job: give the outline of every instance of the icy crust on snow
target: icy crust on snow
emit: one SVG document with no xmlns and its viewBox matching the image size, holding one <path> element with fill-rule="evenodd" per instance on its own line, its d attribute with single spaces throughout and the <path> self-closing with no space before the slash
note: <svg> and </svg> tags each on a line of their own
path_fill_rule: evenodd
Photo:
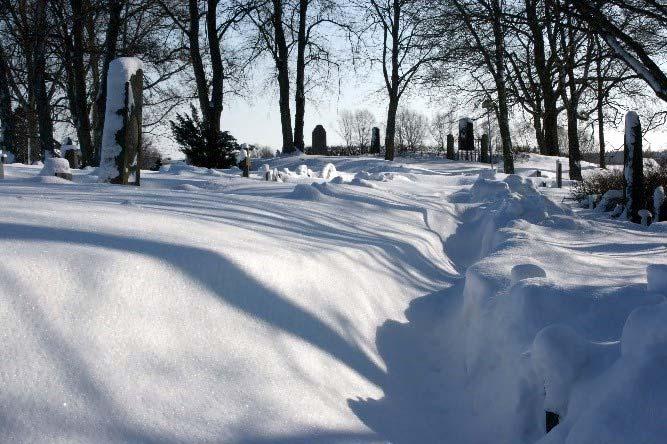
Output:
<svg viewBox="0 0 667 444">
<path fill-rule="evenodd" d="M 475 403 L 500 414 L 491 421 L 499 427 L 499 441 L 563 444 L 599 442 L 603 443 L 661 442 L 667 439 L 667 382 L 658 377 L 667 362 L 667 264 L 651 264 L 646 269 L 647 284 L 605 288 L 573 283 L 563 277 L 578 273 L 595 275 L 596 264 L 587 256 L 579 256 L 575 236 L 598 235 L 590 222 L 577 219 L 568 211 L 539 194 L 527 179 L 510 175 L 502 181 L 481 177 L 466 191 L 461 191 L 454 201 L 473 206 L 468 211 L 481 211 L 485 217 L 475 219 L 476 229 L 467 228 L 470 248 L 480 251 L 480 259 L 466 270 L 461 320 L 464 333 L 464 355 L 466 375 L 476 385 L 468 390 Z M 545 437 L 545 411 L 560 414 L 561 424 Z M 553 233 L 572 233 L 568 243 L 553 239 Z M 633 420 L 614 421 L 610 419 L 622 414 Z M 514 429 L 503 429 L 508 423 Z"/>
<path fill-rule="evenodd" d="M 143 70 L 143 63 L 140 59 L 133 57 L 121 57 L 113 60 L 109 65 L 107 89 L 107 96 L 101 153 L 100 166 L 98 172 L 99 180 L 104 182 L 116 177 L 120 174 L 116 163 L 116 158 L 123 150 L 116 140 L 116 135 L 123 125 L 123 116 L 118 112 L 125 108 L 125 85 L 139 70 Z M 131 110 L 134 106 L 134 99 L 132 95 L 132 88 L 128 88 L 128 106 Z"/>
</svg>

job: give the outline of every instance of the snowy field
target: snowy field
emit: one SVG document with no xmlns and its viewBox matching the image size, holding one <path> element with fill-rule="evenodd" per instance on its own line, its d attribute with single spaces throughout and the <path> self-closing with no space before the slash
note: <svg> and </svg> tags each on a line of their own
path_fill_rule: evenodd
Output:
<svg viewBox="0 0 667 444">
<path fill-rule="evenodd" d="M 555 160 L 536 155 L 516 165 L 519 175 L 508 177 L 473 163 L 400 159 L 392 163 L 372 158 L 316 157 L 272 159 L 270 167 L 281 172 L 286 182 L 264 182 L 261 161 L 247 180 L 237 171 L 215 171 L 174 164 L 158 172 L 142 172 L 142 187 L 97 184 L 96 170 L 75 171 L 74 182 L 39 175 L 40 166 L 7 165 L 0 189 L 0 432 L 2 442 L 263 443 L 526 443 L 599 444 L 667 442 L 667 222 L 642 227 L 574 207 L 566 189 L 552 189 Z M 560 414 L 561 424 L 545 435 L 545 410 Z M 537 167 L 544 174 L 529 179 Z"/>
</svg>

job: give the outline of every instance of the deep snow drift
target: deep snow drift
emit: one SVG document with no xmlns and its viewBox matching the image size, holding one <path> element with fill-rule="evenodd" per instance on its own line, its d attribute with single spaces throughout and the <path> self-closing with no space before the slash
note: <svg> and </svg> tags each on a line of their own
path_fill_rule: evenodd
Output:
<svg viewBox="0 0 667 444">
<path fill-rule="evenodd" d="M 611 443 L 662 442 L 667 439 L 667 383 L 663 382 L 667 358 L 667 224 L 645 228 L 565 205 L 568 191 L 550 188 L 556 161 L 538 156 L 516 165 L 521 176 L 498 175 L 478 164 L 432 160 L 387 162 L 365 158 L 313 157 L 256 162 L 250 179 L 241 179 L 239 169 L 219 171 L 174 164 L 157 173 L 143 172 L 141 188 L 100 184 L 95 170 L 74 171 L 74 182 L 39 176 L 40 168 L 7 164 L 0 186 L 0 334 L 4 344 L 0 357 L 0 435 L 15 442 L 151 442 L 310 443 L 314 442 L 477 443 Z M 561 424 L 545 435 L 545 410 L 560 414 Z M 281 182 L 263 181 L 266 170 Z M 529 178 L 538 167 L 543 176 Z"/>
</svg>

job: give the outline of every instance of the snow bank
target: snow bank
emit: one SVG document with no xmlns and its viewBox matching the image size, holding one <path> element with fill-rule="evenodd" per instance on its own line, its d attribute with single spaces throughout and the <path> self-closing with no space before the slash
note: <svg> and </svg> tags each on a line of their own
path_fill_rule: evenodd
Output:
<svg viewBox="0 0 667 444">
<path fill-rule="evenodd" d="M 667 383 L 655 379 L 667 358 L 667 303 L 663 303 L 667 285 L 667 264 L 651 264 L 646 269 L 647 284 L 632 286 L 625 279 L 622 286 L 606 287 L 600 283 L 601 273 L 613 277 L 619 274 L 619 263 L 613 254 L 601 260 L 605 252 L 614 248 L 604 245 L 613 237 L 617 242 L 624 237 L 619 231 L 601 234 L 591 222 L 578 219 L 571 212 L 540 195 L 530 182 L 512 174 L 501 181 L 481 177 L 467 190 L 459 193 L 455 202 L 473 206 L 466 211 L 475 215 L 456 236 L 463 236 L 459 243 L 480 252 L 480 260 L 467 268 L 460 321 L 465 372 L 470 383 L 465 394 L 472 399 L 472 411 L 485 417 L 489 433 L 482 436 L 504 442 L 533 442 L 559 444 L 602 442 L 611 443 L 644 442 L 661 442 L 667 434 L 662 425 L 667 418 Z M 545 415 L 547 411 L 560 415 L 561 424 L 545 436 Z M 627 409 L 635 409 L 629 415 L 637 425 L 609 420 Z M 636 385 L 641 378 L 648 378 L 664 401 L 657 401 L 644 384 Z M 600 245 L 595 257 L 583 251 L 598 236 Z M 636 277 L 640 262 L 626 265 L 632 266 Z M 639 231 L 636 242 L 644 242 Z M 636 241 L 623 240 L 629 245 Z"/>
<path fill-rule="evenodd" d="M 52 157 L 46 159 L 43 167 L 40 173 L 41 176 L 55 176 L 56 173 L 61 174 L 71 174 L 70 166 L 67 159 L 61 158 Z"/>
<path fill-rule="evenodd" d="M 314 184 L 310 185 L 304 184 L 297 184 L 289 195 L 288 197 L 292 199 L 302 200 L 309 201 L 319 201 L 323 200 L 324 196 Z"/>
</svg>

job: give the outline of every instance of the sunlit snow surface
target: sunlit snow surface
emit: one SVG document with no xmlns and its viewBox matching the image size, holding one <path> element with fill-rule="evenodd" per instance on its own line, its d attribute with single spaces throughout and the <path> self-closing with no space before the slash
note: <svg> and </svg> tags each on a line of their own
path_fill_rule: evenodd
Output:
<svg viewBox="0 0 667 444">
<path fill-rule="evenodd" d="M 250 179 L 241 179 L 239 170 L 216 171 L 174 164 L 160 172 L 142 172 L 142 187 L 97 184 L 96 170 L 74 171 L 74 184 L 37 175 L 42 168 L 7 164 L 0 190 L 0 430 L 3 442 L 441 443 L 601 443 L 662 442 L 667 440 L 667 317 L 665 280 L 655 274 L 647 291 L 647 265 L 667 263 L 667 226 L 663 223 L 646 228 L 610 219 L 606 213 L 570 209 L 567 190 L 552 189 L 555 159 L 536 156 L 517 164 L 517 172 L 526 177 L 540 167 L 545 179 L 491 174 L 477 163 L 401 159 L 393 163 L 367 158 L 284 158 L 267 161 L 286 181 L 264 182 L 263 162 L 255 161 Z M 563 422 L 548 435 L 544 434 L 544 409 L 560 413 Z"/>
</svg>

